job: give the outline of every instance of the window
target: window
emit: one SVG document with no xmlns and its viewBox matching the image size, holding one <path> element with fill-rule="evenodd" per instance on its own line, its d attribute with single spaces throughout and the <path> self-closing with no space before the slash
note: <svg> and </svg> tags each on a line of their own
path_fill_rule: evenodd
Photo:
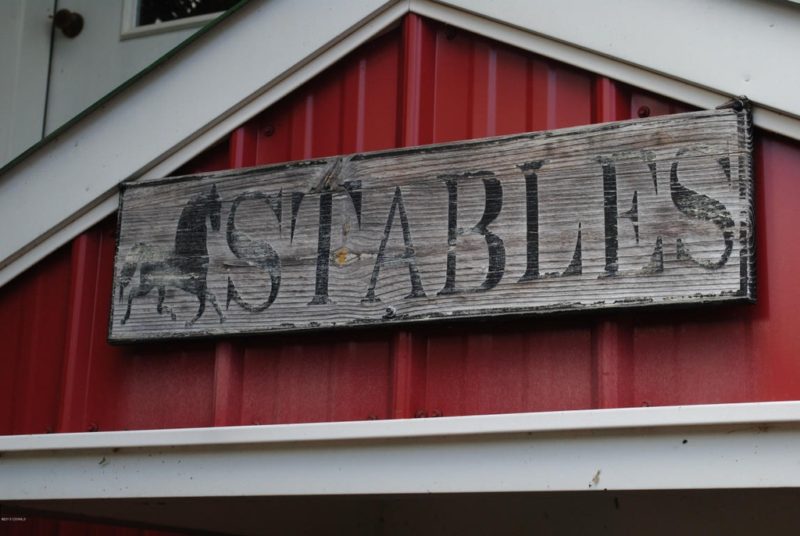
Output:
<svg viewBox="0 0 800 536">
<path fill-rule="evenodd" d="M 123 17 L 122 38 L 129 38 L 153 34 L 202 25 L 237 4 L 240 0 L 125 0 Z"/>
<path fill-rule="evenodd" d="M 137 26 L 141 26 L 218 13 L 226 10 L 236 4 L 239 0 L 139 0 L 137 8 Z"/>
</svg>

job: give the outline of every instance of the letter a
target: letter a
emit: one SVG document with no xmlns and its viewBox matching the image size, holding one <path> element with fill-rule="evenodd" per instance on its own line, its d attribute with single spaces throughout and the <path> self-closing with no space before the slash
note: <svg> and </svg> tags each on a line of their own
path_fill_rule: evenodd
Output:
<svg viewBox="0 0 800 536">
<path fill-rule="evenodd" d="M 399 258 L 408 264 L 412 290 L 405 298 L 420 297 L 425 297 L 426 295 L 422 286 L 416 263 L 415 252 L 411 237 L 410 229 L 400 187 L 397 186 L 389 212 L 382 239 L 377 256 L 367 293 L 361 303 L 370 303 L 380 301 L 375 295 L 375 290 L 380 270 L 385 260 L 385 252 L 395 215 L 395 211 L 399 210 L 400 220 L 405 248 L 405 253 Z"/>
</svg>

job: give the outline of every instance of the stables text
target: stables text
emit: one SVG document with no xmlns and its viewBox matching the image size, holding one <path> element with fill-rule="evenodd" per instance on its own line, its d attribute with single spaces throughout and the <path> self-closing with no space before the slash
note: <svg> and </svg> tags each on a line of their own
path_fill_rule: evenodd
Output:
<svg viewBox="0 0 800 536">
<path fill-rule="evenodd" d="M 745 110 L 727 109 L 550 132 L 328 158 L 259 168 L 127 184 L 122 195 L 110 337 L 111 341 L 285 331 L 469 317 L 485 317 L 621 307 L 754 300 L 749 116 Z"/>
</svg>

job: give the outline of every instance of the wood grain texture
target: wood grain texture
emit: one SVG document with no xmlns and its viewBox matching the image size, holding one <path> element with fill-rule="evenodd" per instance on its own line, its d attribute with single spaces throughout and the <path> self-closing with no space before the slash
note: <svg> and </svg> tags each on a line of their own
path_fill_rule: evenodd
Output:
<svg viewBox="0 0 800 536">
<path fill-rule="evenodd" d="M 471 317 L 672 304 L 755 300 L 750 115 L 740 104 L 732 108 L 464 142 L 362 154 L 219 173 L 127 183 L 121 197 L 114 291 L 109 333 L 112 343 L 148 339 L 272 332 Z"/>
</svg>

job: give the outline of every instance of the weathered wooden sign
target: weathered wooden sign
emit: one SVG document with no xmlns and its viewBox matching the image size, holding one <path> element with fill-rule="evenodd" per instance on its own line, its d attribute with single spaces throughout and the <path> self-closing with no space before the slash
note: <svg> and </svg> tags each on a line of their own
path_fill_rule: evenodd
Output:
<svg viewBox="0 0 800 536">
<path fill-rule="evenodd" d="M 118 342 L 145 339 L 269 332 L 545 312 L 754 299 L 753 219 L 750 116 L 738 101 L 731 108 L 553 131 L 322 159 L 220 173 L 135 182 L 124 185 L 121 199 L 110 340 Z"/>
</svg>

